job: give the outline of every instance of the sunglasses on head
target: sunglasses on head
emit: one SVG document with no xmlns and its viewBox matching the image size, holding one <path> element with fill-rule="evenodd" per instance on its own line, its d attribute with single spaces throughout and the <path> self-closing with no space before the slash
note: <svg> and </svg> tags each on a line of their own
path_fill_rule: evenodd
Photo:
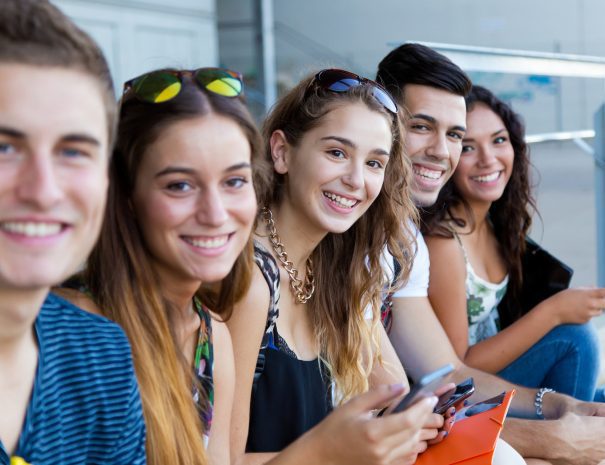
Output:
<svg viewBox="0 0 605 465">
<path fill-rule="evenodd" d="M 237 97 L 243 94 L 243 78 L 240 73 L 226 69 L 216 68 L 201 68 L 194 70 L 162 70 L 149 72 L 125 82 L 123 96 L 132 95 L 142 101 L 150 103 L 161 103 L 175 98 L 180 92 L 183 86 L 183 77 L 188 76 L 203 89 L 224 97 Z"/>
<path fill-rule="evenodd" d="M 364 85 L 370 86 L 372 90 L 372 95 L 385 109 L 394 114 L 398 114 L 398 108 L 395 102 L 387 90 L 375 81 L 362 77 L 348 71 L 340 69 L 324 69 L 316 74 L 312 84 L 326 90 L 338 93 L 346 92 L 353 88 Z"/>
</svg>

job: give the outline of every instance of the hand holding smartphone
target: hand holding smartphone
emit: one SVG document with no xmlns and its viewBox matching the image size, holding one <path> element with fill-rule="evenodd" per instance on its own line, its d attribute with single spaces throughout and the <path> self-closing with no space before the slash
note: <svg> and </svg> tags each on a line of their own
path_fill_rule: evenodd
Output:
<svg viewBox="0 0 605 465">
<path fill-rule="evenodd" d="M 381 416 L 384 414 L 389 414 L 401 412 L 417 402 L 423 399 L 434 395 L 434 391 L 440 387 L 446 380 L 449 375 L 453 372 L 454 368 L 451 364 L 448 364 L 431 373 L 424 376 L 416 383 L 411 388 L 410 392 L 400 401 L 395 405 L 387 407 L 377 414 Z"/>
<path fill-rule="evenodd" d="M 455 388 L 447 392 L 440 397 L 433 413 L 444 415 L 452 406 L 458 405 L 474 393 L 475 389 L 473 378 L 471 377 L 458 384 Z"/>
</svg>

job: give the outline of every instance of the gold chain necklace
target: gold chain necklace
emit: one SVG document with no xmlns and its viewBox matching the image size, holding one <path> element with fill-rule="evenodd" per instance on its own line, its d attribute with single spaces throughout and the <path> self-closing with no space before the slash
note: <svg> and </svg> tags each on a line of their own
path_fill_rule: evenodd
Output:
<svg viewBox="0 0 605 465">
<path fill-rule="evenodd" d="M 298 277 L 298 270 L 294 268 L 293 264 L 289 259 L 284 245 L 281 241 L 276 229 L 272 213 L 268 207 L 263 207 L 261 212 L 269 233 L 269 240 L 276 255 L 285 270 L 288 274 L 290 287 L 294 294 L 296 303 L 305 304 L 312 296 L 315 289 L 311 257 L 306 261 L 306 276 L 304 282 Z"/>
</svg>

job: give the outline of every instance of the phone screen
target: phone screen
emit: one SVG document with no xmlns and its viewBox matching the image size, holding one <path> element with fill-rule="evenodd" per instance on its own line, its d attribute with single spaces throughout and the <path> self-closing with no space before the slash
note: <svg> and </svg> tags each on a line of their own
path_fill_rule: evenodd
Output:
<svg viewBox="0 0 605 465">
<path fill-rule="evenodd" d="M 426 375 L 413 385 L 409 393 L 396 405 L 388 407 L 379 413 L 379 415 L 400 412 L 404 410 L 420 400 L 434 395 L 434 391 L 444 384 L 448 376 L 453 372 L 454 368 L 450 363 L 433 372 Z"/>
<path fill-rule="evenodd" d="M 468 378 L 459 384 L 453 389 L 444 394 L 440 397 L 436 407 L 435 406 L 434 412 L 440 414 L 444 414 L 448 409 L 457 404 L 458 404 L 473 394 L 475 389 L 473 378 Z"/>
</svg>

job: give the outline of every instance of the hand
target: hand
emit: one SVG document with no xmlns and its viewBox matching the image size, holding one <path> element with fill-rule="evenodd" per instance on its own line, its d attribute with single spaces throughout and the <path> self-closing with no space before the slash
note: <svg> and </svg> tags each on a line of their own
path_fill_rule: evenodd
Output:
<svg viewBox="0 0 605 465">
<path fill-rule="evenodd" d="M 389 464 L 410 465 L 415 462 L 421 442 L 421 429 L 427 422 L 437 401 L 436 397 L 421 400 L 409 408 L 401 412 L 380 417 L 373 417 L 370 411 L 395 399 L 403 393 L 403 386 L 382 386 L 356 397 L 330 414 L 326 419 L 306 434 L 307 445 L 318 448 L 319 462 L 330 464 L 342 464 L 361 463 L 369 465 L 385 465 Z"/>
<path fill-rule="evenodd" d="M 597 465 L 605 460 L 605 442 L 602 437 L 605 433 L 605 418 L 596 416 L 579 416 L 573 413 L 567 413 L 559 420 L 562 433 L 557 444 L 553 444 L 553 451 L 556 458 L 551 462 L 555 465 Z"/>
<path fill-rule="evenodd" d="M 428 417 L 427 422 L 424 426 L 421 433 L 421 448 L 420 453 L 425 451 L 428 446 L 436 444 L 442 441 L 449 433 L 453 425 L 456 408 L 452 407 L 443 415 L 433 414 Z M 454 383 L 448 383 L 435 391 L 435 395 L 439 397 L 457 387 Z"/>
<path fill-rule="evenodd" d="M 602 314 L 605 307 L 605 289 L 601 288 L 574 288 L 561 291 L 547 299 L 543 303 L 548 306 L 547 311 L 551 313 L 557 320 L 557 324 L 584 324 L 594 317 Z"/>
<path fill-rule="evenodd" d="M 605 417 L 605 403 L 597 402 L 586 402 L 578 401 L 569 405 L 564 413 L 573 413 L 579 416 L 586 416 Z M 605 436 L 605 431 L 603 433 Z"/>
</svg>

